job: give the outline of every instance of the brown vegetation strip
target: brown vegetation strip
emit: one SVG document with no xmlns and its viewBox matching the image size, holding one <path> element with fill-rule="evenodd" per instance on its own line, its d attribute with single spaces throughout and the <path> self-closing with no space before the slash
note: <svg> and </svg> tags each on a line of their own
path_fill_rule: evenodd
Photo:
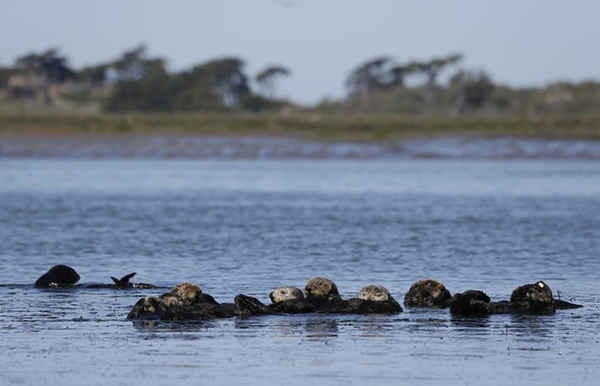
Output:
<svg viewBox="0 0 600 386">
<path fill-rule="evenodd" d="M 320 114 L 307 112 L 290 114 L 228 114 L 224 113 L 190 114 L 179 113 L 173 114 L 143 114 L 139 113 L 118 115 L 104 114 L 50 114 L 10 113 L 0 114 L 0 134 L 15 136 L 58 135 L 185 135 L 212 136 L 263 136 L 290 137 L 330 141 L 356 141 L 383 142 L 389 140 L 461 135 L 491 137 L 507 136 L 512 137 L 545 138 L 600 139 L 600 115 L 550 115 L 531 117 L 520 116 L 502 117 L 472 117 L 418 116 L 375 114 L 371 115 L 351 114 Z"/>
</svg>

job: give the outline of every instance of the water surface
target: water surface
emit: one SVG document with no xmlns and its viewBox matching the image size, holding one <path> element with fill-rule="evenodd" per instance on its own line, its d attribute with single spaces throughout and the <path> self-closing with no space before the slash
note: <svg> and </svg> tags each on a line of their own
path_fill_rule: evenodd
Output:
<svg viewBox="0 0 600 386">
<path fill-rule="evenodd" d="M 600 375 L 600 294 L 597 288 L 600 245 L 600 164 L 588 161 L 304 161 L 56 160 L 13 159 L 0 161 L 0 312 L 0 380 L 2 384 L 222 384 L 370 384 L 481 385 L 507 383 L 515 385 L 594 384 Z M 333 277 L 345 297 L 355 296 L 364 284 L 383 283 L 400 301 L 411 283 L 423 277 L 438 277 L 454 292 L 472 288 L 483 289 L 495 299 L 506 299 L 517 285 L 542 279 L 563 296 L 586 305 L 581 310 L 562 311 L 553 316 L 496 316 L 470 319 L 452 318 L 446 310 L 408 310 L 395 316 L 341 316 L 319 315 L 274 316 L 193 323 L 135 324 L 124 318 L 139 296 L 158 294 L 164 290 L 39 290 L 30 286 L 40 274 L 57 262 L 75 266 L 85 283 L 110 281 L 109 277 L 137 271 L 139 280 L 169 287 L 183 281 L 194 281 L 220 301 L 231 301 L 238 292 L 254 295 L 266 302 L 269 290 L 283 284 L 302 285 L 315 274 Z"/>
</svg>

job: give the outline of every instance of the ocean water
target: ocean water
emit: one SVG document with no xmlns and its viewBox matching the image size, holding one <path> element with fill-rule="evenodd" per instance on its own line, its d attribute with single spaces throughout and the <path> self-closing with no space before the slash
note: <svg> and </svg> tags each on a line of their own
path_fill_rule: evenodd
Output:
<svg viewBox="0 0 600 386">
<path fill-rule="evenodd" d="M 595 385 L 600 377 L 600 164 L 587 160 L 552 161 L 348 160 L 263 161 L 15 159 L 0 159 L 0 384 L 123 385 L 223 384 L 274 385 L 336 384 L 405 385 Z M 544 279 L 557 295 L 585 305 L 582 309 L 560 311 L 551 316 L 496 315 L 486 318 L 453 318 L 447 310 L 408 309 L 394 316 L 283 315 L 191 323 L 133 323 L 125 317 L 140 296 L 159 294 L 182 281 L 193 281 L 222 302 L 231 302 L 238 292 L 256 296 L 267 303 L 269 290 L 282 285 L 303 286 L 311 276 L 324 275 L 335 280 L 344 297 L 356 296 L 362 287 L 373 282 L 385 285 L 400 302 L 413 281 L 429 276 L 440 280 L 453 292 L 480 288 L 497 300 L 507 299 L 516 286 Z M 81 283 L 109 283 L 110 277 L 136 271 L 136 280 L 157 284 L 166 289 L 121 291 L 85 289 L 39 290 L 31 284 L 52 265 L 61 263 L 75 267 L 81 276 Z"/>
</svg>

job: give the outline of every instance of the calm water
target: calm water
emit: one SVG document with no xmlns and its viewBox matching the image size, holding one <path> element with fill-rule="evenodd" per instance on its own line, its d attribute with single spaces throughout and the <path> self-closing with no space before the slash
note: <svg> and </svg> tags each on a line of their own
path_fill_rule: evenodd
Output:
<svg viewBox="0 0 600 386">
<path fill-rule="evenodd" d="M 484 385 L 502 383 L 516 385 L 594 385 L 600 377 L 600 291 L 597 286 L 600 269 L 600 163 L 589 161 L 310 161 L 24 160 L 0 160 L 0 384 L 126 385 L 137 384 L 329 384 Z M 481 319 L 453 319 L 446 310 L 410 310 L 395 316 L 277 316 L 183 324 L 136 325 L 124 318 L 139 296 L 165 292 L 161 290 L 123 291 L 78 289 L 53 291 L 33 289 L 30 284 L 53 264 L 72 264 L 86 282 L 109 282 L 109 276 L 136 271 L 138 280 L 169 287 L 183 281 L 193 281 L 221 301 L 231 301 L 237 293 L 256 295 L 266 302 L 270 289 L 285 284 L 301 286 L 314 274 L 333 277 L 345 297 L 355 296 L 365 284 L 382 283 L 400 300 L 412 282 L 423 277 L 440 278 L 453 292 L 481 288 L 497 299 L 507 299 L 515 286 L 542 279 L 563 296 L 584 304 L 586 308 L 540 317 L 493 316 Z"/>
</svg>

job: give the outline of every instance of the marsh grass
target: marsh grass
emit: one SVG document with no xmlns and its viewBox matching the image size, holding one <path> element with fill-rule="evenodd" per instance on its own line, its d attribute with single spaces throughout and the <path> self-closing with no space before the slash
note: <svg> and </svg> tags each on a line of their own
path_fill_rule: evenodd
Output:
<svg viewBox="0 0 600 386">
<path fill-rule="evenodd" d="M 190 114 L 184 113 L 166 114 L 162 113 L 100 114 L 7 112 L 0 112 L 0 134 L 19 135 L 164 135 L 233 136 L 262 136 L 289 137 L 329 141 L 383 142 L 390 140 L 446 136 L 517 137 L 546 138 L 600 139 L 600 115 L 493 116 L 452 117 L 448 116 L 421 116 L 378 114 L 327 114 L 308 112 L 298 112 L 290 114 L 258 114 L 218 113 Z"/>
</svg>

